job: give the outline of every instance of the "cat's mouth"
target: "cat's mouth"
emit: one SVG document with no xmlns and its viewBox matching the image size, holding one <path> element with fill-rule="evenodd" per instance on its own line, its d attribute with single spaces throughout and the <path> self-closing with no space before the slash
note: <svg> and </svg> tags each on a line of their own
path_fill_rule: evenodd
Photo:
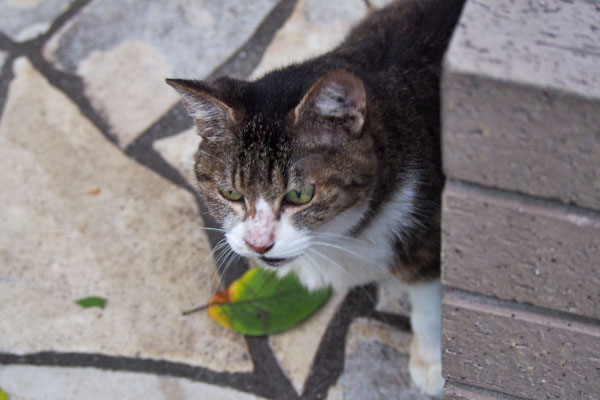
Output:
<svg viewBox="0 0 600 400">
<path fill-rule="evenodd" d="M 259 259 L 269 266 L 272 267 L 278 267 L 292 260 L 294 258 L 274 258 L 262 256 L 260 256 Z"/>
</svg>

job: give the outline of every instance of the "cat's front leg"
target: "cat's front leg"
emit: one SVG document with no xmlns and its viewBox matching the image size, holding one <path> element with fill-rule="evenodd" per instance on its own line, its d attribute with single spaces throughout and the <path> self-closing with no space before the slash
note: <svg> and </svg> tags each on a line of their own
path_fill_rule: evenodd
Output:
<svg viewBox="0 0 600 400">
<path fill-rule="evenodd" d="M 442 288 L 440 280 L 416 284 L 408 286 L 409 296 L 412 305 L 411 322 L 413 333 L 409 364 L 409 371 L 412 379 L 416 386 L 424 392 L 429 395 L 441 398 L 444 380 L 441 374 L 441 310 Z"/>
</svg>

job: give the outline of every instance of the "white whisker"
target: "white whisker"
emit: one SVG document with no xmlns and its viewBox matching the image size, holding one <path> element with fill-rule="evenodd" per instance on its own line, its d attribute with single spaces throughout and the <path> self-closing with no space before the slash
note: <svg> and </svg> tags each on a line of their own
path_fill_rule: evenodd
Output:
<svg viewBox="0 0 600 400">
<path fill-rule="evenodd" d="M 367 261 L 371 262 L 373 261 L 373 257 L 369 257 L 352 250 L 347 248 L 330 243 L 326 242 L 316 242 L 312 244 L 314 245 L 312 246 L 321 246 L 333 248 L 343 251 L 347 253 L 361 258 Z"/>
</svg>

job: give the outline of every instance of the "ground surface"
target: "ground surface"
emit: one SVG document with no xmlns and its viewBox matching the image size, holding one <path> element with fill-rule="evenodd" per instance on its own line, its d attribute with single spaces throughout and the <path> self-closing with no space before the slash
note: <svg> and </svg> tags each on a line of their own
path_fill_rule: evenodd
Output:
<svg viewBox="0 0 600 400">
<path fill-rule="evenodd" d="M 407 373 L 407 345 L 410 339 L 402 296 L 389 296 L 389 289 L 370 286 L 335 296 L 317 316 L 293 330 L 269 337 L 247 338 L 226 331 L 201 313 L 183 317 L 180 312 L 204 303 L 220 284 L 214 259 L 230 266 L 222 281 L 229 282 L 247 267 L 242 260 L 222 260 L 210 250 L 221 237 L 201 227 L 214 226 L 196 195 L 191 172 L 191 158 L 198 139 L 173 90 L 164 83 L 164 77 L 210 78 L 226 74 L 241 78 L 256 76 L 274 67 L 322 52 L 335 45 L 353 24 L 381 2 L 357 0 L 281 0 L 229 1 L 155 0 L 0 0 L 0 387 L 13 399 L 419 399 Z M 109 299 L 105 309 L 81 309 L 73 300 L 95 294 Z"/>
</svg>

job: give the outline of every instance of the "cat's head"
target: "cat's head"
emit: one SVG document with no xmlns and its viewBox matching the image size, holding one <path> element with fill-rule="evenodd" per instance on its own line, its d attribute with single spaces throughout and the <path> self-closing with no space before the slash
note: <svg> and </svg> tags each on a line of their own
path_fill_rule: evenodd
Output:
<svg viewBox="0 0 600 400">
<path fill-rule="evenodd" d="M 195 157 L 195 170 L 201 194 L 214 217 L 223 224 L 228 242 L 238 254 L 256 259 L 260 265 L 277 267 L 301 256 L 326 235 L 347 234 L 361 222 L 373 192 L 377 163 L 373 150 L 374 142 L 368 131 L 367 93 L 360 79 L 346 71 L 336 70 L 308 83 L 281 82 L 275 88 L 272 82 L 248 82 L 222 78 L 211 83 L 182 80 L 167 80 L 181 94 L 183 103 L 195 121 L 197 132 L 203 138 Z"/>
</svg>

